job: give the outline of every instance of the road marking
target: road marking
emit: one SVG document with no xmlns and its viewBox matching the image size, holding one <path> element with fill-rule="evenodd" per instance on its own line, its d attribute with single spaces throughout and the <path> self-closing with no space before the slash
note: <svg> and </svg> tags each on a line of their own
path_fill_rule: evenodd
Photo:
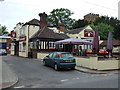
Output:
<svg viewBox="0 0 120 90">
<path fill-rule="evenodd" d="M 64 82 L 69 80 L 67 79 L 63 79 L 65 80 L 61 80 L 61 82 Z"/>
<path fill-rule="evenodd" d="M 16 88 L 24 88 L 26 86 L 19 86 L 17 87 L 13 87 Z"/>
</svg>

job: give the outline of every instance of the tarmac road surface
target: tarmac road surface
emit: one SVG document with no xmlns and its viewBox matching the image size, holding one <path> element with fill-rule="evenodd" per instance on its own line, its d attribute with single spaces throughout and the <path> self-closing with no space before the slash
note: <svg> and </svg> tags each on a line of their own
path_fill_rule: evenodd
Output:
<svg viewBox="0 0 120 90">
<path fill-rule="evenodd" d="M 13 68 L 13 69 L 16 73 L 19 79 L 19 82 L 15 85 L 13 87 L 6 89 L 8 90 L 12 90 L 14 88 L 118 88 L 118 74 L 92 74 L 80 72 L 76 70 L 66 70 L 56 71 L 52 68 L 45 66 L 43 66 L 42 62 L 38 60 L 34 60 L 29 58 L 25 58 L 14 56 L 13 56 L 7 55 L 9 56 L 4 56 L 3 59 L 9 66 Z"/>
</svg>

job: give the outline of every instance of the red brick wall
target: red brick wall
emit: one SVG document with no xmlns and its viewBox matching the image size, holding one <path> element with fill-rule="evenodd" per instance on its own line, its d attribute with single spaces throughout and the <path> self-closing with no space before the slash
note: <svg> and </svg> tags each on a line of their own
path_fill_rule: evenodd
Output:
<svg viewBox="0 0 120 90">
<path fill-rule="evenodd" d="M 7 47 L 6 50 L 7 48 L 7 53 L 10 54 L 11 42 L 11 38 L 8 38 L 7 41 Z"/>
</svg>

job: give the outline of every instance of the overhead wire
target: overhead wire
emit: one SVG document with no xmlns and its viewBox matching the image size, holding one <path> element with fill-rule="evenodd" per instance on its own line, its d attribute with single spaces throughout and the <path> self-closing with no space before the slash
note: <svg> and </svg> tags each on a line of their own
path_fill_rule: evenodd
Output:
<svg viewBox="0 0 120 90">
<path fill-rule="evenodd" d="M 81 0 L 84 2 L 88 4 L 92 4 L 91 5 L 103 8 L 114 11 L 118 11 L 115 9 L 114 9 L 100 5 L 93 3 L 85 0 Z"/>
</svg>

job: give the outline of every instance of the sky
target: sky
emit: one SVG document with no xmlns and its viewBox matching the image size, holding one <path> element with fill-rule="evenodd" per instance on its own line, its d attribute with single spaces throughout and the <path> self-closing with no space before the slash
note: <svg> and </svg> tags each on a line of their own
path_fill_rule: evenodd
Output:
<svg viewBox="0 0 120 90">
<path fill-rule="evenodd" d="M 105 15 L 111 17 L 117 17 L 118 19 L 118 3 L 120 0 L 0 0 L 0 23 L 3 27 L 5 25 L 9 31 L 13 30 L 17 23 L 22 22 L 24 23 L 29 21 L 35 18 L 36 19 L 40 20 L 38 14 L 44 12 L 48 14 L 48 16 L 53 9 L 62 8 L 66 8 L 70 10 L 75 13 L 70 17 L 77 20 L 79 19 L 83 19 L 85 14 L 92 13 L 99 14 L 101 17 L 101 15 Z"/>
</svg>

